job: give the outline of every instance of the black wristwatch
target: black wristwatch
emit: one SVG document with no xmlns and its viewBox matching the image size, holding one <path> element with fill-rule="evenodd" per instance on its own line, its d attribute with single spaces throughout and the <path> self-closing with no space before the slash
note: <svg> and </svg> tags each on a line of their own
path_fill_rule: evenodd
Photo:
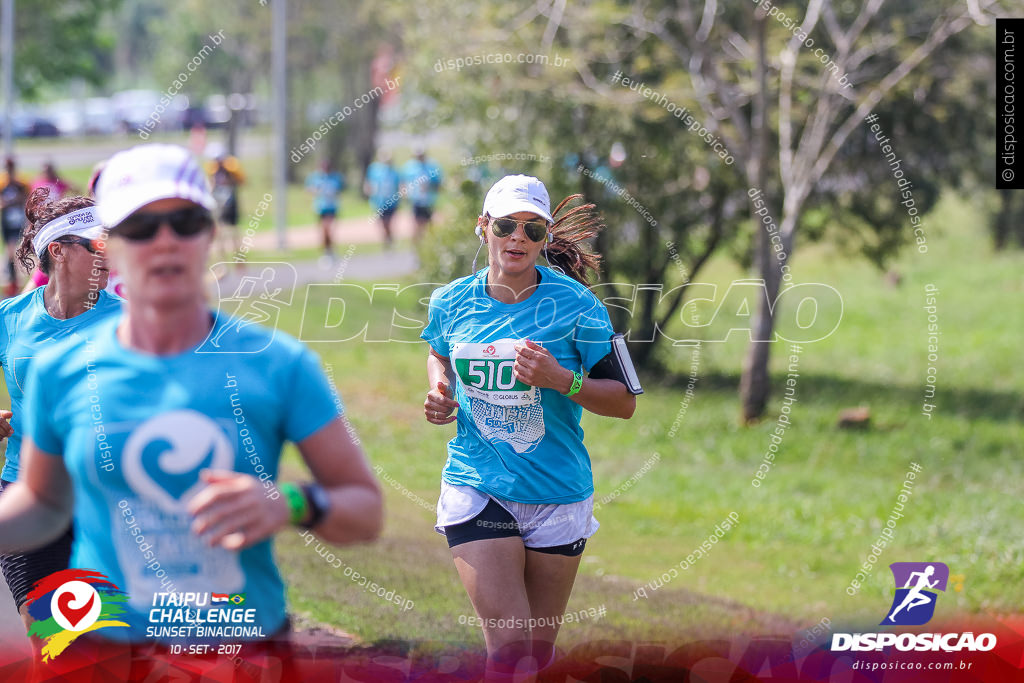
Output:
<svg viewBox="0 0 1024 683">
<path fill-rule="evenodd" d="M 330 500 L 329 495 L 323 487 L 315 483 L 307 483 L 300 485 L 309 507 L 311 514 L 310 518 L 308 522 L 299 524 L 302 528 L 310 529 L 319 524 L 326 516 L 330 508 Z"/>
</svg>

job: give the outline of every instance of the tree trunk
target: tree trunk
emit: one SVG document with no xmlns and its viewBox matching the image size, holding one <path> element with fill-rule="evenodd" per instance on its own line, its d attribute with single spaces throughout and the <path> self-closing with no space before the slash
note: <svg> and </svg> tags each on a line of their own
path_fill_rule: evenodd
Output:
<svg viewBox="0 0 1024 683">
<path fill-rule="evenodd" d="M 744 361 L 739 389 L 742 421 L 747 424 L 756 421 L 764 412 L 769 392 L 768 366 L 770 347 L 764 340 L 770 339 L 773 326 L 771 303 L 775 300 L 768 282 L 773 267 L 777 267 L 777 263 L 771 252 L 770 238 L 764 226 L 754 212 L 751 200 L 751 213 L 757 233 L 754 239 L 754 264 L 764 280 L 769 292 L 758 306 L 753 321 L 753 336 Z M 767 135 L 769 123 L 767 113 L 767 70 L 765 36 L 766 13 L 759 8 L 755 13 L 754 25 L 757 51 L 756 79 L 758 88 L 754 98 L 751 118 L 752 150 L 746 172 L 752 188 L 760 190 L 772 217 L 778 216 L 772 209 L 779 203 L 770 201 L 770 196 L 764 190 L 767 162 Z M 776 278 L 775 289 L 777 293 L 778 283 Z"/>
<path fill-rule="evenodd" d="M 753 339 L 748 347 L 743 366 L 740 388 L 742 419 L 747 424 L 758 421 L 764 414 L 770 392 L 769 362 L 771 346 L 774 333 L 774 303 L 777 299 L 781 284 L 782 264 L 773 253 L 769 234 L 759 225 L 756 259 L 765 287 L 765 295 L 760 301 L 752 321 Z M 796 220 L 794 216 L 784 216 L 780 231 Z"/>
<path fill-rule="evenodd" d="M 1012 206 L 1012 191 L 1003 190 L 999 192 L 1001 201 L 1000 209 L 996 215 L 994 223 L 994 244 L 995 250 L 1000 251 L 1005 249 L 1011 229 L 1011 222 L 1014 216 L 1014 212 Z"/>
</svg>

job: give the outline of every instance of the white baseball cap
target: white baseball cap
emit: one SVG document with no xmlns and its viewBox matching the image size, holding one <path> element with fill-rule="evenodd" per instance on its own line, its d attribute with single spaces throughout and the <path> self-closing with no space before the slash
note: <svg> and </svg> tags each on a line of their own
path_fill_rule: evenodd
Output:
<svg viewBox="0 0 1024 683">
<path fill-rule="evenodd" d="M 492 186 L 485 197 L 483 208 L 484 213 L 495 218 L 504 217 L 517 212 L 531 212 L 543 217 L 550 222 L 554 222 L 550 210 L 550 202 L 548 193 L 543 183 L 538 178 L 522 175 L 510 175 L 502 178 Z"/>
<path fill-rule="evenodd" d="M 97 211 L 101 222 L 109 228 L 113 228 L 143 206 L 160 199 L 177 198 L 191 201 L 211 211 L 217 208 L 205 173 L 189 152 L 185 148 L 175 145 L 155 143 L 140 145 L 116 154 L 109 159 L 96 185 Z"/>
</svg>

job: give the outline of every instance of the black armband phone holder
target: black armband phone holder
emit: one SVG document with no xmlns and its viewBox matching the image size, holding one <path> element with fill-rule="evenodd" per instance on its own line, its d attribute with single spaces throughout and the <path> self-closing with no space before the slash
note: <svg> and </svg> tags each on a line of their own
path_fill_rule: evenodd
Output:
<svg viewBox="0 0 1024 683">
<path fill-rule="evenodd" d="M 625 385 L 630 394 L 637 395 L 644 393 L 634 366 L 630 357 L 623 333 L 617 333 L 612 336 L 611 341 L 612 351 L 592 367 L 588 376 L 595 379 L 613 379 Z"/>
</svg>

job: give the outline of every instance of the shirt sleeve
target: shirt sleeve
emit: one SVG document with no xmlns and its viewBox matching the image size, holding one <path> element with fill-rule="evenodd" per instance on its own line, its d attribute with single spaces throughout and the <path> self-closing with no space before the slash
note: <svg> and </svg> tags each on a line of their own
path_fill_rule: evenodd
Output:
<svg viewBox="0 0 1024 683">
<path fill-rule="evenodd" d="M 447 316 L 447 298 L 445 288 L 439 288 L 432 293 L 428 308 L 428 322 L 420 336 L 425 340 L 437 354 L 443 357 L 450 357 L 451 352 L 449 342 L 444 333 L 446 327 L 445 320 Z"/>
<path fill-rule="evenodd" d="M 611 345 L 610 340 L 614 333 L 606 307 L 595 297 L 591 297 L 593 305 L 579 316 L 574 335 L 574 341 L 585 371 L 589 372 L 594 365 L 611 352 Z"/>
<path fill-rule="evenodd" d="M 62 433 L 57 429 L 55 418 L 56 403 L 49 395 L 49 389 L 53 381 L 41 381 L 42 369 L 50 364 L 43 360 L 38 359 L 30 365 L 22 404 L 24 413 L 24 435 L 30 438 L 41 450 L 58 456 L 64 452 L 64 441 Z"/>
<path fill-rule="evenodd" d="M 344 405 L 332 379 L 329 379 L 321 366 L 318 356 L 306 347 L 301 347 L 297 358 L 292 365 L 292 372 L 282 374 L 289 387 L 281 394 L 288 397 L 284 405 L 287 410 L 284 435 L 287 440 L 297 443 L 314 434 L 333 420 L 344 413 Z"/>
</svg>

